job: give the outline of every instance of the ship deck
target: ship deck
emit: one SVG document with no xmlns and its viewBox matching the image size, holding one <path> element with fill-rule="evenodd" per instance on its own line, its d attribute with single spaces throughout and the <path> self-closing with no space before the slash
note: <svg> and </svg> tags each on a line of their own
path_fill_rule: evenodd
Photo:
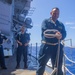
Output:
<svg viewBox="0 0 75 75">
<path fill-rule="evenodd" d="M 15 69 L 16 63 L 16 55 L 14 53 L 14 55 L 7 58 L 5 58 L 5 61 L 7 68 L 8 69 L 4 70 L 0 69 L 0 75 L 36 75 L 36 70 L 32 69 L 34 70 L 27 68 L 29 69 L 23 69 L 23 61 L 21 61 L 21 63 L 19 64 L 21 64 L 19 69 Z M 46 67 L 47 69 L 47 71 L 45 71 L 44 75 L 50 75 L 47 73 L 51 72 L 50 68 Z"/>
</svg>

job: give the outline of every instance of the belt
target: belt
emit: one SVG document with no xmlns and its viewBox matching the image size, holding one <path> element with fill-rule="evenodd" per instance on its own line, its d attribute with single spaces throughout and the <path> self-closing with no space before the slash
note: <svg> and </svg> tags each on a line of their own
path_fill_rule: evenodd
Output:
<svg viewBox="0 0 75 75">
<path fill-rule="evenodd" d="M 41 42 L 48 45 L 57 45 L 59 43 L 51 43 L 44 41 Z"/>
</svg>

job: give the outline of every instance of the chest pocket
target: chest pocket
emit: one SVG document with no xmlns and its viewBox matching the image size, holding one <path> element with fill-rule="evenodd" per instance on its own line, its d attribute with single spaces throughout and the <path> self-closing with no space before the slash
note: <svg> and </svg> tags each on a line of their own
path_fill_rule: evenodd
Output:
<svg viewBox="0 0 75 75">
<path fill-rule="evenodd" d="M 45 23 L 47 24 L 47 29 L 56 29 L 56 27 L 53 23 L 49 22 Z"/>
<path fill-rule="evenodd" d="M 52 23 L 48 22 L 47 22 L 46 26 L 47 24 L 47 29 L 53 29 L 54 27 L 54 25 Z"/>
<path fill-rule="evenodd" d="M 59 26 L 57 26 L 58 31 L 60 31 L 61 32 L 63 28 L 61 25 Z"/>
</svg>

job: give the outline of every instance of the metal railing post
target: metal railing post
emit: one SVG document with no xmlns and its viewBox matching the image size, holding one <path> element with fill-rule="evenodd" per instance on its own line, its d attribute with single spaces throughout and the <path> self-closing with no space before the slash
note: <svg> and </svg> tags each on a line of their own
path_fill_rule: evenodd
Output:
<svg viewBox="0 0 75 75">
<path fill-rule="evenodd" d="M 36 43 L 36 65 L 37 63 L 37 47 L 38 43 Z"/>
</svg>

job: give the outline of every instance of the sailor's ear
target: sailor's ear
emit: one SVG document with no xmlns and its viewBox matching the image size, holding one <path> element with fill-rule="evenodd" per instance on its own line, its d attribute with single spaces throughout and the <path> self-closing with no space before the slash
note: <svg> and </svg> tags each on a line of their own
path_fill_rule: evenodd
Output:
<svg viewBox="0 0 75 75">
<path fill-rule="evenodd" d="M 50 12 L 50 15 L 52 15 L 52 12 Z"/>
</svg>

